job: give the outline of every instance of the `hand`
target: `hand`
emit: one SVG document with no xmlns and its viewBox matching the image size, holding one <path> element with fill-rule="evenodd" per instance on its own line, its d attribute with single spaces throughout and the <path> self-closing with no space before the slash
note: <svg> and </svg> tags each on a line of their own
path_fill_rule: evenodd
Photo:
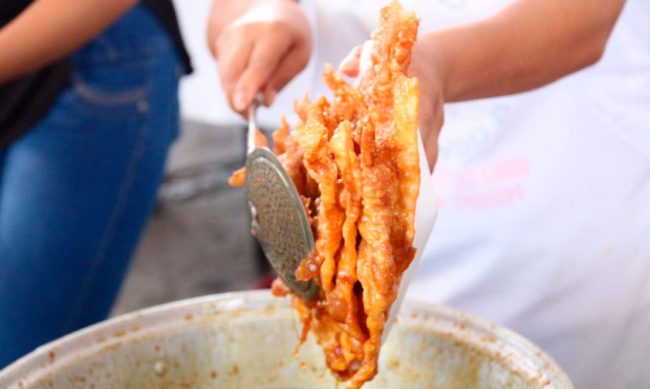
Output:
<svg viewBox="0 0 650 389">
<path fill-rule="evenodd" d="M 258 91 L 264 95 L 264 104 L 268 106 L 272 103 L 276 94 L 307 65 L 311 53 L 312 43 L 311 32 L 306 15 L 295 0 L 255 0 L 246 3 L 246 8 L 237 17 L 225 24 L 222 29 L 209 27 L 208 37 L 210 46 L 219 66 L 219 73 L 222 85 L 231 108 L 243 114 Z M 212 13 L 219 12 L 219 8 L 215 6 Z"/>
<path fill-rule="evenodd" d="M 426 45 L 422 43 L 416 43 L 413 49 L 409 75 L 417 78 L 420 85 L 419 127 L 428 161 L 429 167 L 432 171 L 438 156 L 438 139 L 444 120 L 444 111 L 443 84 L 436 63 L 436 56 L 430 45 Z M 372 41 L 367 41 L 362 45 L 356 46 L 340 64 L 339 70 L 351 77 L 356 77 L 365 70 L 370 63 L 372 45 Z"/>
</svg>

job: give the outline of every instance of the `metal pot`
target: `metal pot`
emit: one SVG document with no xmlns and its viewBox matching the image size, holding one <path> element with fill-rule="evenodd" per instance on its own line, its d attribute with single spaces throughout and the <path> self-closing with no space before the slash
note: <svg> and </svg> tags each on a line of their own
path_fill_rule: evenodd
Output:
<svg viewBox="0 0 650 389">
<path fill-rule="evenodd" d="M 0 388 L 18 389 L 33 388 L 273 388 L 337 388 L 335 381 L 324 366 L 324 356 L 312 338 L 298 349 L 299 322 L 287 299 L 276 299 L 266 292 L 244 292 L 203 297 L 164 305 L 121 316 L 70 335 L 42 347 L 0 372 Z M 379 375 L 364 388 L 432 388 L 441 389 L 540 388 L 573 389 L 570 381 L 553 360 L 528 341 L 508 330 L 482 321 L 448 308 L 406 302 L 381 352 Z"/>
</svg>

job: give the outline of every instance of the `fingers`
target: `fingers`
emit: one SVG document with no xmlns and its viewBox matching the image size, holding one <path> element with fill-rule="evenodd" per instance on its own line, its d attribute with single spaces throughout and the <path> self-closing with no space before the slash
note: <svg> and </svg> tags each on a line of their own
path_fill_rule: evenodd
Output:
<svg viewBox="0 0 650 389">
<path fill-rule="evenodd" d="M 272 104 L 277 92 L 281 90 L 301 71 L 305 68 L 308 62 L 310 49 L 305 45 L 298 45 L 291 48 L 278 65 L 272 75 L 263 91 L 265 99 L 264 103 L 268 106 Z"/>
<path fill-rule="evenodd" d="M 374 42 L 371 40 L 367 40 L 362 45 L 356 46 L 340 64 L 339 69 L 342 73 L 350 77 L 356 77 L 355 85 L 357 85 L 360 79 L 359 76 L 366 72 L 372 65 L 372 56 L 374 48 Z"/>
<path fill-rule="evenodd" d="M 358 75 L 359 71 L 360 58 L 362 50 L 362 45 L 357 45 L 341 62 L 339 66 L 340 71 L 347 76 L 351 77 L 355 77 Z"/>
<path fill-rule="evenodd" d="M 420 129 L 423 139 L 423 144 L 430 172 L 432 173 L 438 157 L 438 144 L 440 132 L 444 122 L 443 114 L 438 114 L 426 121 L 427 122 L 420 121 Z"/>
<path fill-rule="evenodd" d="M 250 104 L 258 91 L 262 91 L 264 95 L 264 105 L 270 105 L 279 91 L 299 72 L 306 66 L 311 52 L 310 41 L 297 39 L 292 33 L 278 24 L 267 23 L 250 25 L 238 28 L 227 34 L 223 34 L 219 41 L 218 52 L 219 71 L 222 85 L 231 108 L 240 113 L 244 112 Z"/>
<path fill-rule="evenodd" d="M 427 157 L 429 168 L 433 171 L 438 155 L 438 142 L 441 130 L 444 123 L 444 105 L 439 93 L 430 94 L 421 90 L 419 116 L 418 120 L 420 132 L 422 137 L 423 144 Z"/>
<path fill-rule="evenodd" d="M 218 68 L 221 85 L 228 100 L 229 105 L 234 109 L 233 95 L 238 81 L 248 65 L 250 57 L 254 47 L 253 40 L 247 38 L 245 34 L 241 31 L 233 31 L 220 37 L 217 43 L 218 51 Z"/>
<path fill-rule="evenodd" d="M 209 37 L 219 34 L 217 45 L 213 51 L 218 63 L 222 85 L 231 108 L 240 113 L 245 111 L 258 92 L 264 92 L 264 104 L 269 105 L 279 90 L 307 64 L 311 51 L 311 31 L 308 18 L 298 2 L 283 0 L 266 0 L 234 3 L 246 3 L 234 19 L 216 18 L 212 29 L 207 32 Z"/>
<path fill-rule="evenodd" d="M 368 40 L 363 43 L 360 55 L 359 62 L 359 73 L 362 74 L 366 72 L 372 65 L 372 55 L 374 51 L 374 41 Z"/>
<path fill-rule="evenodd" d="M 289 36 L 276 35 L 273 39 L 261 39 L 256 42 L 251 54 L 247 65 L 236 84 L 232 99 L 234 109 L 240 112 L 246 110 L 258 91 L 264 89 L 282 61 L 286 57 L 291 41 Z"/>
</svg>

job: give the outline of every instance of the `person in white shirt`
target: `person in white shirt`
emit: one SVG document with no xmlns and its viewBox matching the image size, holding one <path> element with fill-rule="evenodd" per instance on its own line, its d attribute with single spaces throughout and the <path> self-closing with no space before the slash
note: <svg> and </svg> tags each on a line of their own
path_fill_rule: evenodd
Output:
<svg viewBox="0 0 650 389">
<path fill-rule="evenodd" d="M 439 217 L 409 290 L 409 298 L 450 305 L 515 329 L 541 346 L 559 362 L 579 389 L 650 388 L 650 370 L 646 367 L 650 354 L 650 0 L 515 0 L 403 0 L 405 8 L 414 9 L 422 21 L 410 72 L 420 80 L 422 90 L 420 128 L 430 166 L 436 165 L 432 179 L 439 202 Z M 340 68 L 350 76 L 357 72 L 360 49 L 353 49 L 367 38 L 376 22 L 379 8 L 388 1 L 313 0 L 312 20 L 294 0 L 215 0 L 208 36 L 228 101 L 233 109 L 243 113 L 257 91 L 264 93 L 266 105 L 315 56 L 312 95 L 326 93 L 319 75 L 323 63 L 343 61 Z"/>
</svg>

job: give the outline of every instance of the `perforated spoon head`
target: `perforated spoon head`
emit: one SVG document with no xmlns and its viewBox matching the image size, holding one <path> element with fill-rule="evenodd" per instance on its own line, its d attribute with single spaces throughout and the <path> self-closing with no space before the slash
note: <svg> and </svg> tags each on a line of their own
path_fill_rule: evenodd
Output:
<svg viewBox="0 0 650 389">
<path fill-rule="evenodd" d="M 309 256 L 314 246 L 314 240 L 310 224 L 299 195 L 291 179 L 278 160 L 269 149 L 259 148 L 247 156 L 245 188 L 253 216 L 252 229 L 272 267 L 288 287 L 299 296 L 306 299 L 310 299 L 316 296 L 318 288 L 313 281 L 305 282 L 296 280 L 295 272 L 300 262 L 305 258 Z"/>
<path fill-rule="evenodd" d="M 314 238 L 305 208 L 298 192 L 292 180 L 278 159 L 269 149 L 254 146 L 254 133 L 257 128 L 254 111 L 259 103 L 258 99 L 249 110 L 249 144 L 246 162 L 245 191 L 252 212 L 252 232 L 259 242 L 266 257 L 276 273 L 295 294 L 304 299 L 312 299 L 318 294 L 318 287 L 314 281 L 303 282 L 296 279 L 295 272 L 302 260 L 310 255 L 314 246 Z"/>
</svg>

